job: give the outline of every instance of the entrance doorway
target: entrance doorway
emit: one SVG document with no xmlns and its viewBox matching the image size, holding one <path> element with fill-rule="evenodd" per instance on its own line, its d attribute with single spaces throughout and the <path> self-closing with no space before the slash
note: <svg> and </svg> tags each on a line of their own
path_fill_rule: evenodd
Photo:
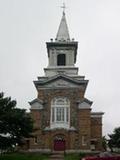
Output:
<svg viewBox="0 0 120 160">
<path fill-rule="evenodd" d="M 65 140 L 61 139 L 58 139 L 54 140 L 54 150 L 57 151 L 64 151 L 65 149 Z"/>
</svg>

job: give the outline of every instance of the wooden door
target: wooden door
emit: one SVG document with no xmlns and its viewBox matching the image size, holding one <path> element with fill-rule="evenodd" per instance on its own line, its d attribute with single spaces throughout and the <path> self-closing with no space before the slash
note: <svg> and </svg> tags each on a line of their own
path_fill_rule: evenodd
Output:
<svg viewBox="0 0 120 160">
<path fill-rule="evenodd" d="M 55 140 L 54 143 L 54 150 L 57 151 L 64 151 L 65 149 L 65 140 Z"/>
</svg>

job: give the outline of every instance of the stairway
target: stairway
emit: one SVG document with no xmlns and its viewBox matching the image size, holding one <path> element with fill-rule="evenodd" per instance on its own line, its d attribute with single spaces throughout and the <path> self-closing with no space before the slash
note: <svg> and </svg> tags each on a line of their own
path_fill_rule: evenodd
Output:
<svg viewBox="0 0 120 160">
<path fill-rule="evenodd" d="M 51 155 L 50 156 L 49 160 L 64 160 L 64 151 L 53 151 Z"/>
</svg>

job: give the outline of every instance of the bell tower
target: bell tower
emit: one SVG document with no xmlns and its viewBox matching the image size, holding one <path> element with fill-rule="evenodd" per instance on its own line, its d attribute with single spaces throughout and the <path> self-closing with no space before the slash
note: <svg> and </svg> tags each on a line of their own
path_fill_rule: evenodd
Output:
<svg viewBox="0 0 120 160">
<path fill-rule="evenodd" d="M 49 77 L 49 76 L 53 76 L 60 73 L 65 74 L 71 76 L 77 75 L 78 73 L 78 69 L 79 68 L 75 67 L 76 59 L 77 52 L 78 42 L 74 41 L 74 39 L 71 40 L 70 37 L 66 20 L 65 12 L 63 11 L 62 19 L 61 20 L 58 31 L 56 37 L 55 42 L 52 38 L 51 41 L 46 43 L 47 47 L 48 57 L 49 62 L 48 67 L 44 69 L 45 71 L 45 75 Z"/>
<path fill-rule="evenodd" d="M 102 149 L 102 141 L 101 143 L 102 135 L 102 118 L 103 112 L 93 112 L 91 107 L 93 102 L 85 97 L 85 92 L 89 81 L 85 79 L 85 76 L 78 75 L 78 68 L 75 66 L 77 54 L 78 42 L 71 39 L 69 33 L 64 10 L 63 11 L 62 18 L 59 26 L 57 34 L 55 40 L 51 39 L 51 41 L 46 43 L 48 58 L 48 66 L 44 69 L 45 75 L 41 77 L 41 76 L 33 82 L 37 90 L 37 98 L 28 103 L 31 105 L 31 115 L 33 119 L 34 125 L 33 137 L 30 140 L 30 145 L 29 149 L 38 151 L 39 150 L 44 152 L 59 151 L 78 152 L 82 151 L 87 152 L 92 150 L 99 151 Z"/>
</svg>

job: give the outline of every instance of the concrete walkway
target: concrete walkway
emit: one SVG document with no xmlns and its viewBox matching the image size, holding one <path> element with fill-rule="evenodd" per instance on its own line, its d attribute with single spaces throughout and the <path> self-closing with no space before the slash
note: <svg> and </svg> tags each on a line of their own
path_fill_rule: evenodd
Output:
<svg viewBox="0 0 120 160">
<path fill-rule="evenodd" d="M 58 151 L 54 151 L 50 156 L 49 160 L 64 160 L 64 152 L 63 151 L 59 151 L 58 153 Z"/>
</svg>

